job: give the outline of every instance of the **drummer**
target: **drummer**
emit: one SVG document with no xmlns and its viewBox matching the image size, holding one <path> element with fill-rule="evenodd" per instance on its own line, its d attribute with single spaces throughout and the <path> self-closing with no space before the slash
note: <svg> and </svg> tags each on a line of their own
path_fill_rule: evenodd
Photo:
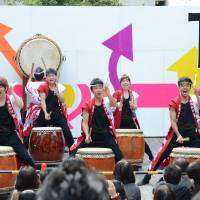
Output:
<svg viewBox="0 0 200 200">
<path fill-rule="evenodd" d="M 183 77 L 178 80 L 179 92 L 179 96 L 171 100 L 169 107 L 171 126 L 167 135 L 162 145 L 154 160 L 151 162 L 149 170 L 152 171 L 157 170 L 160 165 L 169 155 L 174 148 L 179 146 L 194 147 L 200 148 L 200 132 L 199 126 L 197 122 L 197 118 L 199 118 L 198 114 L 195 110 L 194 106 L 194 102 L 189 95 L 191 89 L 192 83 L 191 79 L 187 77 Z M 152 175 L 146 175 L 137 185 L 143 185 L 148 183 Z M 197 90 L 194 90 L 197 102 L 200 102 Z M 199 107 L 200 109 L 200 104 Z"/>
<path fill-rule="evenodd" d="M 28 165 L 32 165 L 30 166 L 35 167 L 34 163 L 28 153 L 25 147 L 20 140 L 22 135 L 21 124 L 21 118 L 20 111 L 23 107 L 23 102 L 21 98 L 16 94 L 15 93 L 12 86 L 10 87 L 11 95 L 7 94 L 8 87 L 8 83 L 6 79 L 4 77 L 0 77 L 0 145 L 5 146 L 11 146 L 14 150 L 19 158 L 23 164 Z"/>
<path fill-rule="evenodd" d="M 103 98 L 104 84 L 102 80 L 98 78 L 94 78 L 90 84 L 90 88 L 94 96 L 95 97 L 84 104 L 82 114 L 82 134 L 70 149 L 72 151 L 72 155 L 75 155 L 78 149 L 78 148 L 89 147 L 103 147 L 112 149 L 113 153 L 115 154 L 115 158 L 116 162 L 123 158 L 121 151 L 118 146 L 115 139 L 116 139 L 114 126 L 113 121 L 113 112 L 115 109 L 115 107 L 111 107 L 115 104 L 114 98 L 111 95 L 108 87 L 105 88 L 108 98 Z"/>
<path fill-rule="evenodd" d="M 58 81 L 57 72 L 54 68 L 48 68 L 46 72 L 46 82 L 40 85 L 38 89 L 41 100 L 41 109 L 38 117 L 34 123 L 34 127 L 38 127 L 53 126 L 61 127 L 66 141 L 66 144 L 70 147 L 74 142 L 74 140 L 71 132 L 68 125 L 67 120 L 67 114 L 66 107 L 64 103 L 64 93 L 65 87 L 57 82 Z"/>
<path fill-rule="evenodd" d="M 140 126 L 136 116 L 136 114 L 135 112 L 137 108 L 137 101 L 139 96 L 135 91 L 131 90 L 131 80 L 129 76 L 125 74 L 120 78 L 121 89 L 114 92 L 113 96 L 115 99 L 117 103 L 117 108 L 114 114 L 115 128 L 118 129 L 140 129 Z M 148 155 L 149 159 L 149 160 L 153 160 L 153 155 L 149 146 L 145 141 L 145 153 Z"/>
<path fill-rule="evenodd" d="M 44 78 L 45 72 L 43 68 L 39 67 L 38 67 L 34 70 L 34 66 L 31 66 L 33 67 L 32 71 L 34 71 L 33 75 L 32 76 L 32 72 L 31 75 L 27 84 L 25 88 L 25 91 L 27 95 L 27 111 L 24 125 L 23 134 L 25 145 L 28 146 L 28 137 L 32 129 L 33 124 L 34 122 L 37 118 L 39 114 L 41 107 L 41 102 L 40 97 L 38 91 L 39 86 L 43 83 L 44 83 Z"/>
</svg>

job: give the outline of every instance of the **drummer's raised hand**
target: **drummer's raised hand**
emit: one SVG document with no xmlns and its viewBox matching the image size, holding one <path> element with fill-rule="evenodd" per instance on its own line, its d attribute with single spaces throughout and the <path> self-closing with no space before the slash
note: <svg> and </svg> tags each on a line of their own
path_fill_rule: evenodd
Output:
<svg viewBox="0 0 200 200">
<path fill-rule="evenodd" d="M 14 90 L 14 85 L 15 87 L 16 83 L 13 83 L 9 85 L 9 86 L 11 93 L 13 96 L 15 100 L 16 105 L 21 109 L 22 109 L 24 105 L 23 102 L 22 98 L 17 95 Z"/>
</svg>

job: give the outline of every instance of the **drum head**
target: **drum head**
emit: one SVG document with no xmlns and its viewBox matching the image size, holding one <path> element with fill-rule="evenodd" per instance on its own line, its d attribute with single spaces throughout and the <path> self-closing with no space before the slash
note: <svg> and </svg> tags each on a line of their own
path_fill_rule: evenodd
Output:
<svg viewBox="0 0 200 200">
<path fill-rule="evenodd" d="M 45 69 L 45 65 L 47 69 L 49 68 L 53 68 L 57 70 L 60 66 L 62 62 L 62 54 L 60 49 L 56 43 L 52 40 L 42 35 L 36 35 L 31 38 L 28 39 L 22 44 L 17 52 L 17 58 L 16 56 L 17 64 L 22 72 L 23 72 L 25 76 L 30 76 L 31 74 L 31 70 L 33 62 L 35 68 L 39 66 Z"/>
<path fill-rule="evenodd" d="M 33 133 L 34 132 L 38 132 L 43 131 L 41 132 L 48 131 L 46 132 L 50 131 L 48 132 L 53 131 L 59 131 L 63 130 L 59 127 L 36 127 L 32 128 Z"/>
<path fill-rule="evenodd" d="M 9 154 L 10 156 L 10 154 L 15 155 L 15 153 L 12 147 L 10 146 L 0 146 L 0 155 L 2 155 Z"/>
<path fill-rule="evenodd" d="M 140 129 L 116 129 L 116 133 L 119 134 L 143 134 L 143 131 Z"/>
</svg>

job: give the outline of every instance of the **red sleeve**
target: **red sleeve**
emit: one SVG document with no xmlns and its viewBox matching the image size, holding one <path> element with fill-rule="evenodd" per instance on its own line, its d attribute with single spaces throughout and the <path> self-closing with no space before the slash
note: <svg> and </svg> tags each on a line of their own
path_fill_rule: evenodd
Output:
<svg viewBox="0 0 200 200">
<path fill-rule="evenodd" d="M 82 107 L 82 110 L 84 110 L 89 113 L 89 106 L 88 102 L 85 102 Z"/>
<path fill-rule="evenodd" d="M 176 111 L 177 107 L 177 99 L 172 99 L 169 104 L 169 108 L 171 108 L 171 107 L 175 109 Z"/>
<path fill-rule="evenodd" d="M 121 95 L 120 96 L 120 91 L 118 90 L 114 92 L 113 97 L 118 101 L 120 101 Z"/>
<path fill-rule="evenodd" d="M 45 81 L 45 83 L 41 84 L 38 89 L 38 91 L 46 94 L 47 96 L 48 92 L 48 85 Z"/>
</svg>

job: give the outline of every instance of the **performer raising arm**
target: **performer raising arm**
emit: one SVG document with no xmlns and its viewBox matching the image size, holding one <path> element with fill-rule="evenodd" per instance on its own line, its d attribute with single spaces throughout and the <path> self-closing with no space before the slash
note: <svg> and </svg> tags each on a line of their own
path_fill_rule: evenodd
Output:
<svg viewBox="0 0 200 200">
<path fill-rule="evenodd" d="M 196 111 L 194 107 L 194 102 L 189 95 L 191 88 L 192 82 L 190 78 L 186 77 L 181 77 L 178 81 L 179 90 L 180 94 L 179 96 L 171 100 L 169 107 L 171 126 L 167 135 L 162 145 L 154 160 L 151 162 L 149 170 L 153 171 L 157 169 L 163 161 L 163 160 L 167 158 L 173 149 L 173 148 L 181 146 L 192 147 L 196 147 L 200 148 L 200 132 L 199 126 L 197 122 L 197 118 L 199 114 Z M 137 185 L 143 185 L 148 183 L 152 175 L 146 175 Z M 195 94 L 196 98 L 199 98 L 198 94 L 196 89 Z M 184 141 L 184 138 L 189 138 L 189 141 Z"/>
<path fill-rule="evenodd" d="M 114 98 L 111 95 L 108 87 L 105 88 L 108 96 L 108 98 L 103 98 L 103 89 L 104 91 L 103 81 L 98 78 L 96 78 L 91 81 L 90 88 L 94 96 L 94 98 L 85 103 L 83 107 L 82 118 L 83 116 L 82 123 L 82 129 L 83 133 L 81 135 L 70 149 L 72 151 L 72 155 L 75 155 L 78 149 L 78 148 L 89 147 L 100 147 L 111 148 L 115 154 L 115 158 L 116 162 L 123 158 L 121 151 L 118 146 L 115 139 L 115 131 L 113 123 L 113 112 L 115 109 L 115 107 L 111 107 L 115 104 Z"/>
<path fill-rule="evenodd" d="M 129 76 L 125 74 L 120 78 L 121 89 L 114 92 L 113 96 L 116 100 L 117 104 L 117 108 L 115 112 L 114 113 L 115 128 L 118 129 L 140 129 L 139 123 L 137 119 L 135 111 L 136 111 L 137 107 L 137 102 L 139 95 L 135 92 L 131 90 L 131 80 Z M 148 155 L 149 159 L 149 160 L 153 160 L 153 156 L 151 150 L 149 146 L 145 140 L 145 153 Z"/>
<path fill-rule="evenodd" d="M 68 126 L 67 122 L 67 118 L 66 107 L 64 103 L 64 91 L 65 87 L 58 83 L 57 82 L 57 71 L 51 68 L 48 68 L 46 72 L 46 81 L 45 83 L 40 85 L 38 89 L 41 99 L 41 106 L 42 108 L 38 117 L 35 123 L 34 127 L 44 127 L 50 125 L 56 126 L 62 128 L 65 139 L 69 147 L 74 143 L 74 138 L 73 140 L 72 134 Z"/>
<path fill-rule="evenodd" d="M 36 167 L 35 166 L 25 147 L 20 140 L 22 136 L 21 123 L 20 109 L 24 108 L 23 107 L 23 102 L 21 98 L 17 95 L 15 93 L 12 86 L 10 89 L 11 89 L 11 95 L 7 94 L 8 87 L 8 83 L 6 79 L 4 77 L 0 77 L 0 145 L 5 146 L 11 146 L 14 150 L 19 158 L 22 162 L 23 163 L 27 165 L 31 165 L 32 167 Z"/>
</svg>

